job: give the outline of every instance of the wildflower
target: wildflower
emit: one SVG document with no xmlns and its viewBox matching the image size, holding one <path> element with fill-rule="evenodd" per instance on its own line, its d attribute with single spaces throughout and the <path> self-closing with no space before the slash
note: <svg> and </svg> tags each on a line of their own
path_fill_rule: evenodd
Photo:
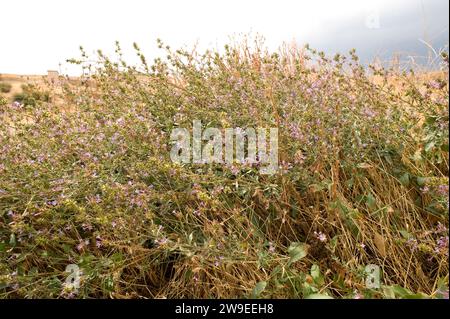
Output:
<svg viewBox="0 0 450 319">
<path fill-rule="evenodd" d="M 326 235 L 321 232 L 316 232 L 315 230 L 314 234 L 317 239 L 322 242 L 326 242 L 327 240 L 327 239 Z"/>
<path fill-rule="evenodd" d="M 84 223 L 81 225 L 84 231 L 91 231 L 93 228 L 90 224 Z"/>
<path fill-rule="evenodd" d="M 14 101 L 12 105 L 12 106 L 16 108 L 20 108 L 24 105 L 20 103 L 21 102 L 15 101 Z"/>
<path fill-rule="evenodd" d="M 436 253 L 442 253 L 447 256 L 448 256 L 449 248 L 449 237 L 447 236 L 442 236 L 437 240 L 435 250 Z"/>
<path fill-rule="evenodd" d="M 360 293 L 356 291 L 354 291 L 354 294 L 353 299 L 364 299 L 364 296 Z"/>
<path fill-rule="evenodd" d="M 293 167 L 292 163 L 288 162 L 282 161 L 280 167 L 279 167 L 282 173 L 287 173 L 290 169 L 294 168 Z"/>
<path fill-rule="evenodd" d="M 367 108 L 365 108 L 363 112 L 363 115 L 370 119 L 375 117 L 376 116 L 376 112 L 371 109 Z"/>
<path fill-rule="evenodd" d="M 442 297 L 440 298 L 445 299 L 449 299 L 449 291 L 448 289 L 446 290 L 440 290 L 436 291 L 440 294 L 441 294 Z"/>
<path fill-rule="evenodd" d="M 76 247 L 78 251 L 80 251 L 84 249 L 88 244 L 89 246 L 89 241 L 88 239 L 84 240 L 84 241 L 80 239 L 80 241 L 78 245 Z"/>
<path fill-rule="evenodd" d="M 229 168 L 232 174 L 234 175 L 238 175 L 238 174 L 240 171 L 241 170 L 237 167 L 233 165 L 232 165 L 230 166 L 229 167 Z"/>
<path fill-rule="evenodd" d="M 213 190 L 213 192 L 212 190 L 213 195 L 217 195 L 221 193 L 223 191 L 224 187 L 222 186 L 216 186 Z"/>
<path fill-rule="evenodd" d="M 69 299 L 74 299 L 76 297 L 76 293 L 73 291 L 72 291 L 66 295 L 66 298 Z"/>
<path fill-rule="evenodd" d="M 439 221 L 435 232 L 435 233 L 439 234 L 446 233 L 448 232 L 448 228 L 440 222 Z"/>
<path fill-rule="evenodd" d="M 444 196 L 448 196 L 449 192 L 449 186 L 444 184 L 443 185 L 439 185 L 437 191 L 439 195 Z"/>
<path fill-rule="evenodd" d="M 406 245 L 413 251 L 417 250 L 418 244 L 417 240 L 413 238 L 409 238 L 406 242 Z"/>
<path fill-rule="evenodd" d="M 167 243 L 168 241 L 169 240 L 165 237 L 162 238 L 157 240 L 156 241 L 156 245 L 157 243 L 160 247 L 161 246 Z"/>
<path fill-rule="evenodd" d="M 272 242 L 269 242 L 269 246 L 268 250 L 270 253 L 274 253 L 275 251 L 275 247 L 274 247 Z"/>
<path fill-rule="evenodd" d="M 439 89 L 441 88 L 441 84 L 437 81 L 435 80 L 433 80 L 429 82 L 429 86 L 435 89 Z"/>
<path fill-rule="evenodd" d="M 295 139 L 300 140 L 302 140 L 303 139 L 303 135 L 301 134 L 300 130 L 297 125 L 293 124 L 295 123 L 290 123 L 288 126 L 288 127 L 290 131 L 290 136 Z"/>
<path fill-rule="evenodd" d="M 52 200 L 50 201 L 49 201 L 46 203 L 50 206 L 57 206 L 58 202 L 56 200 Z"/>
<path fill-rule="evenodd" d="M 428 186 L 423 186 L 425 187 L 421 188 L 421 192 L 424 194 L 428 193 L 430 189 Z"/>
<path fill-rule="evenodd" d="M 96 236 L 96 247 L 98 248 L 102 247 L 102 240 L 103 240 L 100 236 Z"/>
<path fill-rule="evenodd" d="M 298 165 L 299 165 L 303 164 L 306 157 L 303 155 L 302 151 L 298 151 L 295 155 L 294 159 L 294 163 Z"/>
</svg>

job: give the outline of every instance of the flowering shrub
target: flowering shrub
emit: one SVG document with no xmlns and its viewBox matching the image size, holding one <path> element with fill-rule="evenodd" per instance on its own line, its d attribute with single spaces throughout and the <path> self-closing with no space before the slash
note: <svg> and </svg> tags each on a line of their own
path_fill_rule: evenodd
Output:
<svg viewBox="0 0 450 319">
<path fill-rule="evenodd" d="M 115 297 L 222 298 L 253 297 L 296 298 L 300 297 L 371 298 L 448 297 L 448 182 L 448 68 L 435 75 L 405 74 L 373 66 L 367 69 L 360 65 L 355 52 L 330 58 L 310 48 L 285 47 L 277 53 L 270 53 L 259 45 L 235 44 L 226 46 L 223 53 L 174 50 L 158 41 L 166 56 L 149 64 L 136 44 L 135 48 L 142 62 L 141 66 L 130 66 L 121 59 L 121 49 L 117 43 L 117 59 L 112 59 L 99 52 L 97 64 L 83 52 L 80 60 L 71 60 L 83 67 L 85 75 L 77 81 L 66 79 L 59 103 L 44 101 L 36 108 L 6 108 L 0 117 L 0 297 Z M 198 165 L 173 163 L 170 159 L 170 132 L 176 127 L 190 127 L 197 118 L 210 127 L 278 127 L 280 168 L 275 175 L 260 175 L 257 167 L 243 163 Z M 71 291 L 64 284 L 67 264 L 76 264 L 82 271 L 79 290 Z M 380 265 L 381 289 L 366 288 L 364 269 L 367 264 Z"/>
</svg>

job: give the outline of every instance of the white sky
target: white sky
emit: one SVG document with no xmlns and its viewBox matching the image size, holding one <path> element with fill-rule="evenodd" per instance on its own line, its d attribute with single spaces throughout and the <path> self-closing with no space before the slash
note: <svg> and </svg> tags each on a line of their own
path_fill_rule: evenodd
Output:
<svg viewBox="0 0 450 319">
<path fill-rule="evenodd" d="M 406 4 L 416 3 L 421 0 L 308 0 L 304 1 L 274 0 L 159 0 L 155 1 L 123 0 L 5 0 L 0 4 L 0 73 L 43 74 L 49 69 L 59 69 L 58 64 L 69 58 L 78 57 L 78 46 L 83 45 L 89 53 L 99 48 L 106 52 L 112 52 L 114 41 L 119 39 L 125 52 L 130 53 L 134 40 L 140 45 L 146 55 L 153 57 L 157 54 L 156 41 L 158 37 L 175 48 L 185 44 L 190 45 L 199 40 L 202 47 L 221 45 L 233 34 L 255 32 L 262 34 L 267 40 L 268 47 L 274 48 L 284 41 L 305 41 L 326 36 L 330 22 L 346 23 L 358 18 L 364 28 L 364 17 L 377 8 L 389 6 L 393 10 L 398 10 Z M 72 71 L 63 66 L 61 71 Z"/>
</svg>

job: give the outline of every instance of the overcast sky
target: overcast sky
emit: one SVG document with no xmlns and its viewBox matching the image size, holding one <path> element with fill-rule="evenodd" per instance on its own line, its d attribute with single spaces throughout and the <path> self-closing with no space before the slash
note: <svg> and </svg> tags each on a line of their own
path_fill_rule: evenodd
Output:
<svg viewBox="0 0 450 319">
<path fill-rule="evenodd" d="M 420 40 L 424 40 L 439 49 L 447 45 L 449 32 L 449 0 L 291 0 L 160 0 L 154 1 L 128 0 L 5 0 L 0 4 L 0 73 L 43 74 L 49 69 L 59 69 L 59 63 L 63 63 L 61 71 L 75 73 L 74 69 L 67 67 L 64 62 L 67 58 L 78 57 L 78 46 L 83 45 L 89 53 L 99 49 L 112 53 L 114 41 L 118 39 L 127 55 L 132 52 L 132 43 L 137 41 L 148 57 L 155 57 L 158 53 L 155 40 L 159 37 L 173 47 L 192 44 L 199 41 L 201 47 L 222 46 L 232 34 L 257 32 L 264 36 L 269 47 L 273 50 L 284 41 L 295 41 L 301 44 L 308 42 L 314 47 L 330 52 L 346 51 L 354 46 L 365 60 L 377 55 L 387 56 L 395 52 L 405 52 L 412 55 L 425 55 L 428 49 Z"/>
</svg>

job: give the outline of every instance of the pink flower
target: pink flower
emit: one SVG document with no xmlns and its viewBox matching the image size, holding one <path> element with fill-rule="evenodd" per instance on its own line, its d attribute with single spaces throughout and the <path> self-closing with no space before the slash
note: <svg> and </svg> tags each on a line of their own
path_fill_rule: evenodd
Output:
<svg viewBox="0 0 450 319">
<path fill-rule="evenodd" d="M 156 243 L 160 246 L 161 246 L 167 243 L 168 241 L 169 240 L 165 237 L 162 238 L 157 240 L 156 239 Z"/>
<path fill-rule="evenodd" d="M 421 188 L 421 192 L 424 194 L 428 193 L 430 189 L 428 186 L 424 186 L 426 187 Z"/>
<path fill-rule="evenodd" d="M 269 252 L 274 253 L 275 251 L 275 247 L 274 247 L 272 242 L 269 242 L 269 249 L 268 247 Z"/>
<path fill-rule="evenodd" d="M 314 234 L 317 239 L 322 242 L 326 242 L 327 240 L 327 239 L 326 235 L 321 232 L 316 232 L 315 230 Z"/>
</svg>

